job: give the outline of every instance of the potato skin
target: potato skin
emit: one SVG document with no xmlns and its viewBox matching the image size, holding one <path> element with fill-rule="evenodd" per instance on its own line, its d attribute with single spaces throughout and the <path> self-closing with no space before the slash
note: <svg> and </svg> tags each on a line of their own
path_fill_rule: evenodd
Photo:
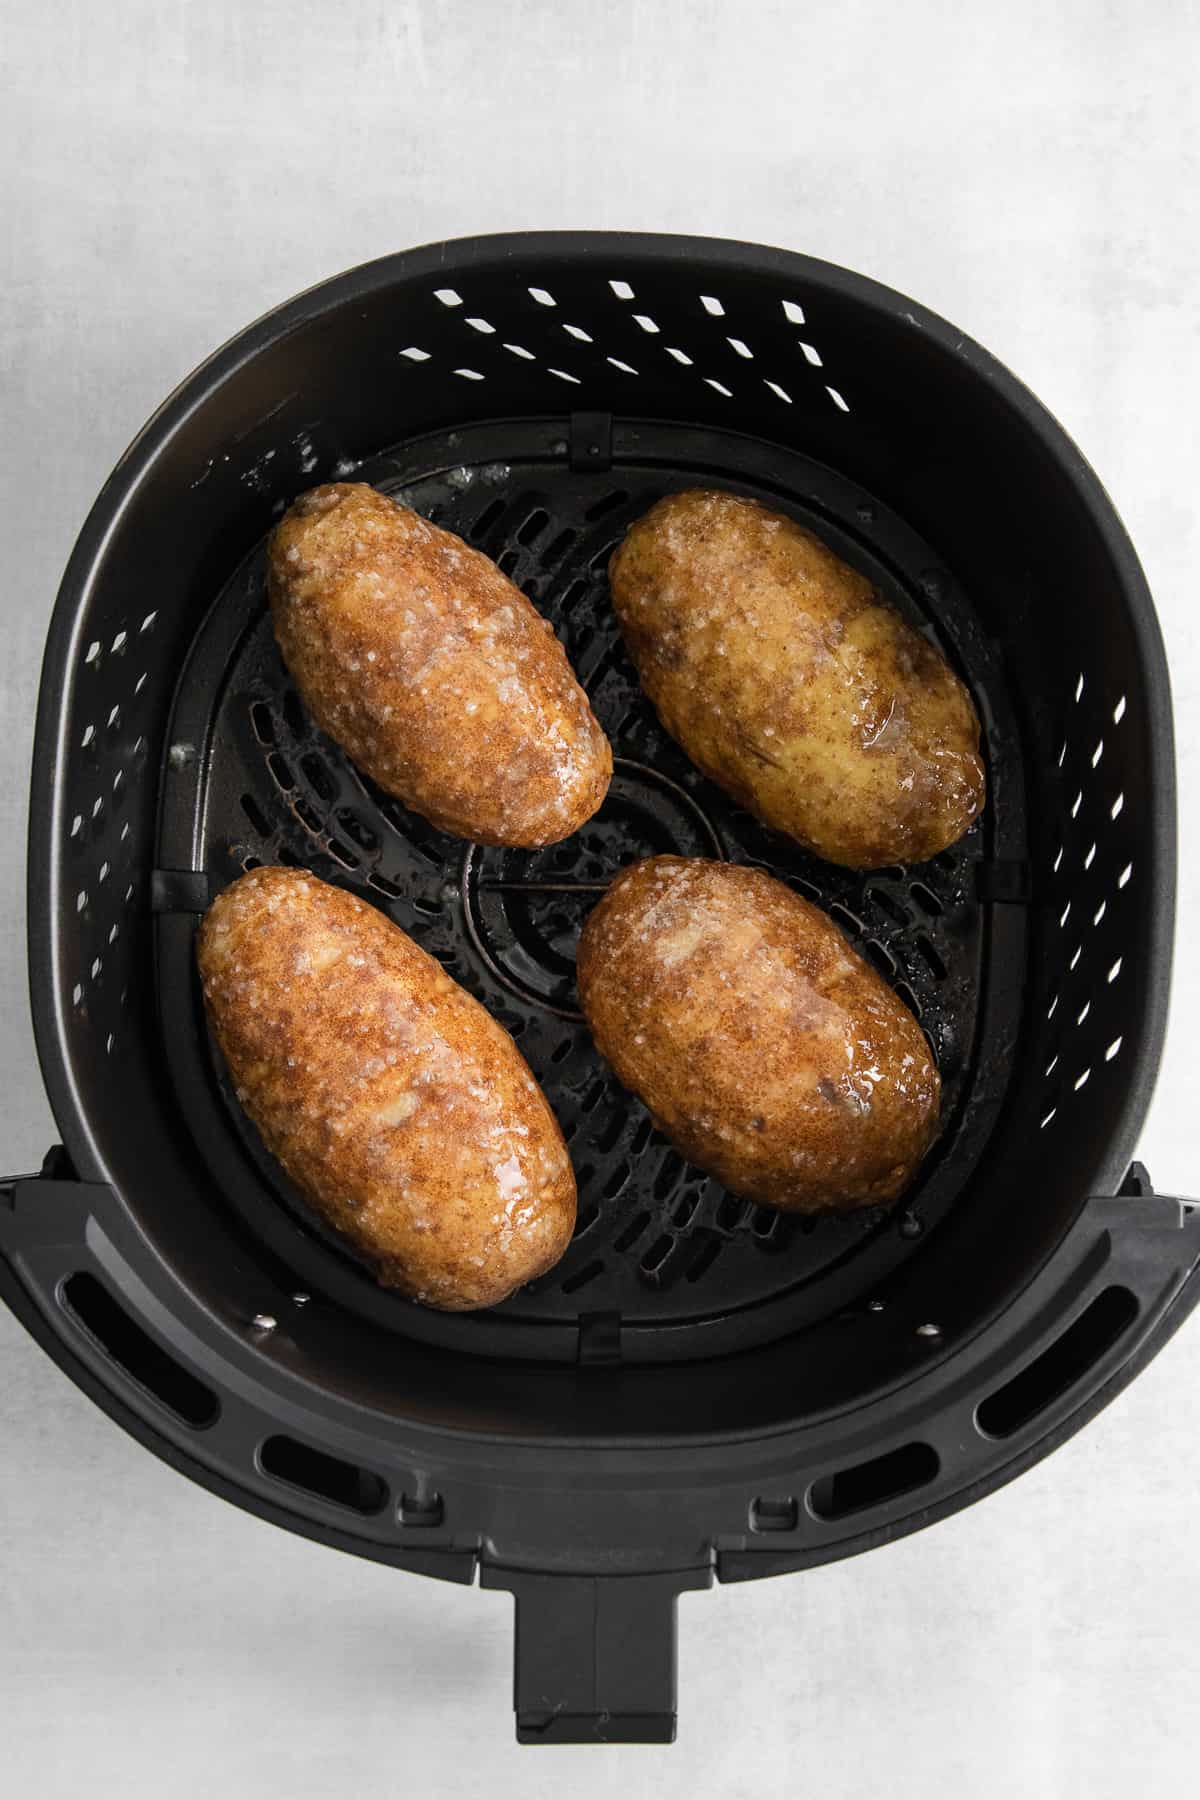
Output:
<svg viewBox="0 0 1200 1800">
<path fill-rule="evenodd" d="M 598 1049 L 688 1160 L 713 1174 L 733 1193 L 787 1212 L 843 1211 L 895 1200 L 908 1185 L 937 1130 L 940 1079 L 918 1023 L 878 974 L 855 953 L 828 916 L 762 871 L 708 860 L 659 856 L 631 866 L 620 874 L 586 921 L 578 949 L 578 989 Z"/>
<path fill-rule="evenodd" d="M 982 808 L 986 791 L 978 719 L 967 690 L 941 657 L 869 583 L 808 530 L 752 500 L 721 492 L 690 491 L 666 497 L 633 525 L 609 563 L 613 599 L 631 657 L 664 725 L 699 767 L 758 817 L 831 862 L 862 869 L 924 860 L 958 840 Z"/>
<path fill-rule="evenodd" d="M 272 533 L 268 554 L 268 589 L 275 633 L 286 664 L 313 719 L 378 785 L 448 833 L 492 845 L 538 847 L 564 839 L 591 817 L 605 798 L 612 772 L 611 748 L 548 622 L 487 557 L 366 484 L 340 483 L 317 487 L 296 500 Z"/>
<path fill-rule="evenodd" d="M 491 1306 L 555 1264 L 570 1241 L 576 1214 L 575 1180 L 562 1134 L 543 1094 L 508 1033 L 401 930 L 374 908 L 302 871 L 266 866 L 241 876 L 213 902 L 200 928 L 198 958 L 208 1018 L 242 1104 L 271 1151 L 321 1215 L 375 1265 L 380 1282 L 430 1306 L 451 1312 Z"/>
</svg>

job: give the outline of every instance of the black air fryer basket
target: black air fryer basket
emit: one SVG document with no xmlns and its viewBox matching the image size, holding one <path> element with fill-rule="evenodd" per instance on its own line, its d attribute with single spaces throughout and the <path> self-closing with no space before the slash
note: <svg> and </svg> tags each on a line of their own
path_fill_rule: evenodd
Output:
<svg viewBox="0 0 1200 1800">
<path fill-rule="evenodd" d="M 1098 480 L 1041 405 L 978 346 L 910 300 L 834 266 L 741 243 L 558 233 L 468 240 L 383 259 L 310 291 L 248 329 L 183 384 L 124 456 L 85 525 L 57 600 L 42 679 L 33 777 L 29 901 L 32 996 L 40 1055 L 62 1138 L 40 1174 L 0 1189 L 0 1282 L 11 1306 L 71 1377 L 143 1442 L 212 1490 L 291 1530 L 407 1570 L 513 1590 L 517 1606 L 516 1710 L 522 1740 L 665 1739 L 674 1731 L 674 1609 L 679 1591 L 797 1569 L 883 1543 L 980 1497 L 1059 1443 L 1127 1382 L 1196 1301 L 1200 1232 L 1187 1205 L 1155 1195 L 1132 1154 L 1160 1056 L 1168 988 L 1175 867 L 1173 754 L 1167 673 L 1152 604 L 1132 548 Z M 306 864 L 396 919 L 511 1030 L 564 1124 L 580 1184 L 579 1228 L 562 1264 L 493 1312 L 438 1315 L 383 1290 L 288 1186 L 235 1105 L 210 1054 L 192 959 L 199 913 L 244 867 Z M 624 528 L 667 490 L 707 484 L 757 496 L 812 526 L 895 600 L 969 682 L 984 725 L 990 804 L 963 842 L 926 864 L 861 875 L 826 866 L 756 822 L 692 769 L 640 693 L 610 613 L 605 564 Z M 826 908 L 920 1017 L 943 1073 L 946 1126 L 901 1208 L 816 1221 L 756 1209 L 684 1163 L 595 1056 L 573 991 L 573 948 L 588 907 L 622 863 L 668 849 L 761 865 Z M 553 622 L 615 748 L 613 791 L 597 817 L 570 841 L 535 853 L 463 845 L 383 796 L 311 725 L 283 671 L 264 610 L 263 540 L 298 491 L 340 476 L 373 482 L 488 551 Z"/>
</svg>

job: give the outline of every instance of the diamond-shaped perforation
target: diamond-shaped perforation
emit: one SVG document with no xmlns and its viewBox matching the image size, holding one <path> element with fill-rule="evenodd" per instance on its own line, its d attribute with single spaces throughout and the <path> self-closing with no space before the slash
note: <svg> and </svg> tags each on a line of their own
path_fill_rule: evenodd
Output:
<svg viewBox="0 0 1200 1800">
<path fill-rule="evenodd" d="M 729 293 L 676 294 L 668 312 L 658 311 L 630 279 L 595 276 L 568 293 L 538 285 L 516 286 L 505 293 L 488 281 L 489 299 L 475 306 L 465 276 L 461 289 L 441 287 L 429 291 L 426 341 L 397 345 L 397 356 L 404 368 L 436 380 L 442 370 L 461 381 L 483 383 L 496 374 L 510 375 L 515 363 L 546 393 L 619 377 L 635 386 L 641 375 L 670 376 L 684 394 L 700 385 L 726 400 L 749 397 L 778 410 L 814 403 L 846 415 L 852 408 L 844 388 L 833 384 L 808 305 L 784 293 L 749 306 Z M 636 397 L 628 394 L 617 403 L 636 408 Z"/>
<path fill-rule="evenodd" d="M 150 749 L 143 727 L 153 691 L 149 684 L 157 611 L 133 608 L 118 625 L 86 640 L 76 674 L 75 725 L 66 753 L 65 808 L 66 868 L 74 926 L 67 995 L 73 1027 L 97 1036 L 107 1056 L 119 1052 L 134 975 L 126 952 L 132 922 L 143 907 L 143 846 L 135 841 L 130 802 L 135 786 L 144 779 Z"/>
<path fill-rule="evenodd" d="M 1042 1049 L 1045 1097 L 1039 1124 L 1045 1131 L 1069 1115 L 1075 1096 L 1104 1075 L 1121 1054 L 1131 986 L 1137 974 L 1127 966 L 1126 946 L 1134 939 L 1130 926 L 1138 872 L 1133 851 L 1133 824 L 1139 799 L 1132 783 L 1136 762 L 1129 752 L 1130 704 L 1127 693 L 1104 688 L 1082 668 L 1063 699 L 1061 733 L 1055 762 L 1059 828 L 1049 869 L 1043 872 L 1059 939 L 1057 976 L 1046 1005 Z"/>
</svg>

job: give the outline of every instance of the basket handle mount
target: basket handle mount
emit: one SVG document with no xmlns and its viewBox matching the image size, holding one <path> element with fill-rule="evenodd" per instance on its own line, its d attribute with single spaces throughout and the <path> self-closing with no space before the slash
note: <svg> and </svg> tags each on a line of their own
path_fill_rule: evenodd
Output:
<svg viewBox="0 0 1200 1800">
<path fill-rule="evenodd" d="M 676 1603 L 679 1593 L 711 1586 L 712 1566 L 665 1572 L 596 1575 L 545 1574 L 483 1564 L 480 1585 L 512 1591 L 516 1604 L 514 1705 L 519 1743 L 673 1742 L 676 1728 Z"/>
</svg>

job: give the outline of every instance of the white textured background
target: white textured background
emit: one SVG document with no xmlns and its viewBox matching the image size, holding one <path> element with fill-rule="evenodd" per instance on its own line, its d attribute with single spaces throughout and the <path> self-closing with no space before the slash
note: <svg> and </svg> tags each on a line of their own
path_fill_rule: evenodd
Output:
<svg viewBox="0 0 1200 1800">
<path fill-rule="evenodd" d="M 35 1068 L 24 993 L 23 878 L 26 772 L 41 642 L 60 571 L 86 509 L 124 445 L 165 393 L 211 348 L 274 302 L 353 262 L 444 235 L 528 227 L 621 227 L 721 234 L 778 243 L 849 264 L 913 294 L 978 337 L 1026 380 L 1076 436 L 1115 496 L 1148 569 L 1172 657 L 1182 786 L 1181 930 L 1167 1067 L 1141 1148 L 1161 1189 L 1200 1189 L 1195 1074 L 1200 1038 L 1200 637 L 1197 633 L 1200 193 L 1199 12 L 1191 0 L 918 0 L 810 5 L 803 0 L 374 1 L 238 0 L 0 0 L 7 71 L 1 143 L 0 444 L 4 484 L 0 688 L 0 1166 L 33 1167 L 54 1133 Z M 728 1796 L 1125 1798 L 1195 1793 L 1200 1563 L 1193 1504 L 1200 1478 L 1200 1320 L 1083 1436 L 998 1497 L 883 1553 L 797 1577 L 685 1598 L 681 1604 L 681 1740 L 673 1750 L 517 1750 L 511 1741 L 509 1598 L 391 1574 L 274 1531 L 190 1486 L 126 1438 L 68 1384 L 5 1314 L 0 1321 L 0 1752 L 12 1796 L 326 1797 L 358 1792 L 427 1794 Z"/>
</svg>

